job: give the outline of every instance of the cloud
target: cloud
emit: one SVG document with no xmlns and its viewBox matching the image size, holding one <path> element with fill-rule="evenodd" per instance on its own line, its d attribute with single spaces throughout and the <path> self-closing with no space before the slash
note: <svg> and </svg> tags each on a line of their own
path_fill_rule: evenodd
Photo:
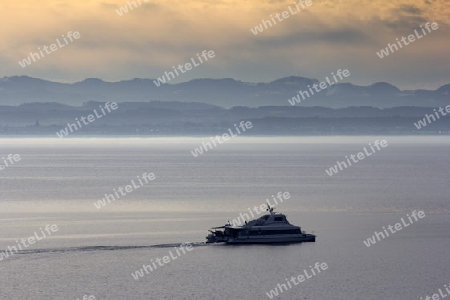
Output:
<svg viewBox="0 0 450 300">
<path fill-rule="evenodd" d="M 401 72 L 416 72 L 426 80 L 437 80 L 414 65 L 434 65 L 437 74 L 446 74 L 441 70 L 448 70 L 448 54 L 439 49 L 449 49 L 450 43 L 444 33 L 449 27 L 450 5 L 444 0 L 401 0 L 394 2 L 375 0 L 312 0 L 313 5 L 255 36 L 249 30 L 271 15 L 284 11 L 293 5 L 293 0 L 192 0 L 154 0 L 146 2 L 121 17 L 115 11 L 126 4 L 128 0 L 90 0 L 67 3 L 61 0 L 27 0 L 2 2 L 0 15 L 4 23 L 0 37 L 6 44 L 0 54 L 3 75 L 25 74 L 54 79 L 77 80 L 84 77 L 100 77 L 111 80 L 139 77 L 155 78 L 173 66 L 187 61 L 204 49 L 213 49 L 217 55 L 211 62 L 186 75 L 181 80 L 197 77 L 231 77 L 252 81 L 268 80 L 284 76 L 301 74 L 321 78 L 336 68 L 351 67 L 361 74 L 358 78 L 370 82 L 372 78 L 386 76 L 382 81 L 389 81 L 401 85 L 391 74 Z M 388 59 L 381 64 L 375 53 L 397 38 L 410 33 L 421 25 L 430 21 L 439 23 L 440 29 L 433 34 L 396 54 L 395 59 Z M 37 62 L 24 71 L 17 62 L 39 47 L 53 43 L 55 39 L 69 31 L 80 31 L 82 38 Z M 376 75 L 370 70 L 378 70 Z"/>
<path fill-rule="evenodd" d="M 396 13 L 400 13 L 416 15 L 422 15 L 422 14 L 424 11 L 423 10 L 418 8 L 417 6 L 408 4 L 400 4 L 398 8 L 394 10 Z"/>
</svg>

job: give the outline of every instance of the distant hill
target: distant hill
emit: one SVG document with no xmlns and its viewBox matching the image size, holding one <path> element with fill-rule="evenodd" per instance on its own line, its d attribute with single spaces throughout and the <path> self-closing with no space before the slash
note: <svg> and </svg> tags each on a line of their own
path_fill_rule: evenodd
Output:
<svg viewBox="0 0 450 300">
<path fill-rule="evenodd" d="M 116 82 L 107 82 L 95 78 L 91 78 L 72 84 L 54 82 L 25 76 L 13 76 L 0 79 L 0 105 L 17 105 L 25 103 L 42 102 L 55 102 L 67 105 L 81 106 L 85 102 L 93 101 L 138 102 L 154 101 L 171 102 L 195 102 L 219 106 L 226 108 L 237 106 L 257 107 L 262 106 L 290 106 L 288 100 L 297 95 L 299 90 L 306 91 L 309 85 L 314 84 L 317 80 L 294 76 L 283 78 L 267 83 L 251 83 L 239 81 L 232 79 L 197 79 L 177 84 L 165 84 L 157 87 L 151 79 L 138 79 Z M 350 83 L 342 83 L 334 85 L 306 99 L 295 106 L 319 106 L 331 108 L 342 108 L 352 106 L 370 106 L 378 108 L 387 108 L 403 106 L 436 107 L 449 104 L 450 84 L 443 86 L 436 90 L 414 90 L 402 91 L 388 83 L 379 82 L 368 86 L 357 86 Z"/>
<path fill-rule="evenodd" d="M 440 119 L 417 130 L 414 124 L 423 119 L 425 114 L 433 114 L 432 108 L 420 107 L 399 107 L 382 109 L 364 106 L 334 109 L 321 107 L 264 106 L 255 108 L 238 106 L 229 109 L 201 103 L 154 101 L 156 102 L 120 102 L 117 109 L 94 121 L 90 124 L 80 125 L 80 129 L 73 132 L 70 136 L 95 136 L 114 135 L 137 136 L 183 136 L 202 135 L 213 136 L 222 134 L 243 120 L 252 122 L 255 126 L 246 134 L 253 135 L 345 135 L 386 134 L 406 135 L 413 134 L 450 134 L 450 117 Z M 0 136 L 50 136 L 55 137 L 56 133 L 84 117 L 104 106 L 99 102 L 88 102 L 81 106 L 70 106 L 57 103 L 29 103 L 16 106 L 0 106 Z"/>
</svg>

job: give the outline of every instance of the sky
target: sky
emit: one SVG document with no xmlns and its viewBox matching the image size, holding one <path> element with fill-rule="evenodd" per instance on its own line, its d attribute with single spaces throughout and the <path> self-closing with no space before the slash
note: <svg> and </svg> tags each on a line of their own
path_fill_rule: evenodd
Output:
<svg viewBox="0 0 450 300">
<path fill-rule="evenodd" d="M 279 0 L 134 0 L 137 6 L 120 16 L 117 10 L 128 5 L 128 0 L 87 0 L 69 1 L 47 0 L 2 0 L 0 4 L 0 17 L 2 21 L 0 53 L 0 77 L 22 75 L 62 82 L 74 82 L 89 78 L 100 78 L 106 81 L 117 81 L 138 78 L 158 78 L 177 65 L 189 62 L 204 50 L 214 50 L 214 57 L 175 78 L 171 83 L 183 82 L 198 78 L 229 78 L 249 82 L 269 82 L 286 76 L 300 76 L 322 80 L 338 69 L 348 69 L 351 75 L 345 80 L 362 86 L 378 82 L 388 82 L 402 89 L 435 89 L 450 82 L 450 0 L 311 0 L 311 5 L 304 8 L 298 2 Z M 439 28 L 382 58 L 377 55 L 380 50 L 417 30 L 428 22 L 436 22 Z M 80 37 L 24 67 L 18 63 L 40 48 L 56 43 L 57 38 L 64 45 L 62 37 L 69 32 L 79 32 Z M 255 35 L 250 29 L 284 11 L 288 11 L 287 18 Z M 301 10 L 295 14 L 288 12 L 297 10 L 296 5 Z"/>
</svg>

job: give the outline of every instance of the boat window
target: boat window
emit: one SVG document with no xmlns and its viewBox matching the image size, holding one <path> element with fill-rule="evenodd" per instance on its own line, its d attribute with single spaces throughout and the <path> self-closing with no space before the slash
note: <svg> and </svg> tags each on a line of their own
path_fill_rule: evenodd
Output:
<svg viewBox="0 0 450 300">
<path fill-rule="evenodd" d="M 283 221 L 283 217 L 276 217 L 275 216 L 274 221 Z"/>
<path fill-rule="evenodd" d="M 296 228 L 298 229 L 293 229 L 275 230 L 260 230 L 262 229 L 255 230 L 251 230 L 249 231 L 249 235 L 269 235 L 288 234 L 301 234 L 301 233 L 300 229 Z"/>
</svg>

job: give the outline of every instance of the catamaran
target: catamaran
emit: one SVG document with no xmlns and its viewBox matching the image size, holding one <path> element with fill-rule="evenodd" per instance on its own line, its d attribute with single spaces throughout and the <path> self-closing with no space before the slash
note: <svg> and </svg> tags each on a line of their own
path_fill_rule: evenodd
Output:
<svg viewBox="0 0 450 300">
<path fill-rule="evenodd" d="M 270 214 L 264 215 L 257 219 L 247 222 L 241 226 L 235 226 L 229 223 L 223 226 L 215 227 L 210 230 L 210 234 L 206 237 L 208 243 L 246 244 L 249 243 L 290 243 L 315 242 L 316 235 L 312 234 L 308 234 L 303 231 L 302 232 L 300 227 L 290 224 L 285 215 L 281 213 L 274 212 L 274 208 L 268 205 L 267 210 Z"/>
</svg>

